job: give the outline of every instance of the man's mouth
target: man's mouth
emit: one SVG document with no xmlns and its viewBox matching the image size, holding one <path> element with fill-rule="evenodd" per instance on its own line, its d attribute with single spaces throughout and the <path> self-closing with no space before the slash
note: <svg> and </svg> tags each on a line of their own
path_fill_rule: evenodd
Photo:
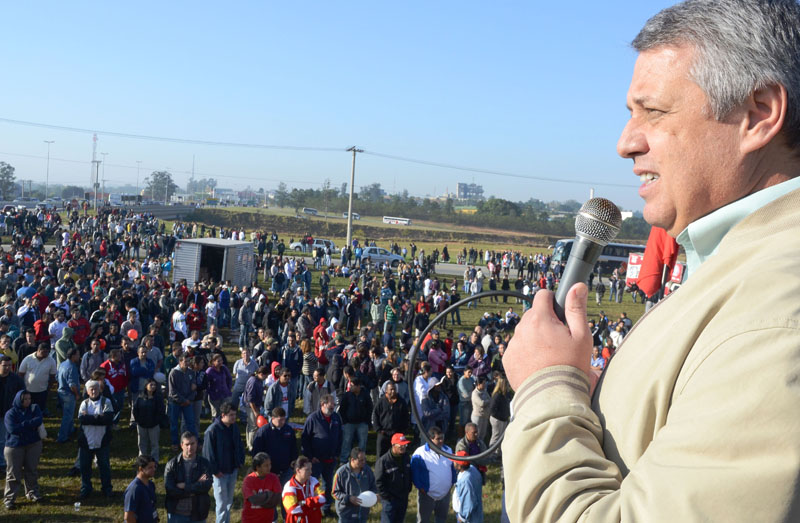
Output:
<svg viewBox="0 0 800 523">
<path fill-rule="evenodd" d="M 640 175 L 640 179 L 641 183 L 646 185 L 651 183 L 659 179 L 660 175 L 652 173 L 644 173 Z"/>
</svg>

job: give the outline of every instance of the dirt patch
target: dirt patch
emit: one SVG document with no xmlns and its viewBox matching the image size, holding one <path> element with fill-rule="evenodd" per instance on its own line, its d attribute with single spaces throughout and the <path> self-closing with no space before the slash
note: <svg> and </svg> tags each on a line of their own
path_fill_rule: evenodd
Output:
<svg viewBox="0 0 800 523">
<path fill-rule="evenodd" d="M 307 233 L 313 236 L 332 237 L 346 237 L 346 222 L 326 222 L 321 220 L 301 219 L 295 217 L 231 211 L 219 209 L 196 209 L 194 213 L 186 216 L 185 221 L 202 223 L 219 227 L 232 228 L 243 228 L 247 231 L 255 230 L 276 231 L 282 235 L 298 238 Z M 525 246 L 546 246 L 554 243 L 557 237 L 551 236 L 526 234 L 495 230 L 471 230 L 457 231 L 426 230 L 415 228 L 364 226 L 353 224 L 353 236 L 378 241 L 393 241 L 404 242 L 413 241 L 479 243 L 498 243 Z"/>
</svg>

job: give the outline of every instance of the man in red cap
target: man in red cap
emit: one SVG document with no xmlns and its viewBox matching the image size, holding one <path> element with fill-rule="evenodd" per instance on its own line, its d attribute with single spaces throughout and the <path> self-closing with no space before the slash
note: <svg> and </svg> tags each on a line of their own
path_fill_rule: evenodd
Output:
<svg viewBox="0 0 800 523">
<path fill-rule="evenodd" d="M 407 446 L 411 441 L 402 433 L 395 433 L 391 439 L 391 448 L 376 461 L 375 470 L 376 484 L 382 503 L 381 521 L 392 523 L 400 523 L 404 521 L 408 503 L 408 499 L 412 484 L 411 475 L 410 460 L 406 452 Z"/>
</svg>

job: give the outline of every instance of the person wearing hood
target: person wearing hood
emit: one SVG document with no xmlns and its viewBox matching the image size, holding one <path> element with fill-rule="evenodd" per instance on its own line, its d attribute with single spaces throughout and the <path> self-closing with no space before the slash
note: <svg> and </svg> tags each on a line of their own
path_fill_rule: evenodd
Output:
<svg viewBox="0 0 800 523">
<path fill-rule="evenodd" d="M 32 502 L 38 502 L 41 498 L 38 487 L 38 465 L 42 450 L 42 442 L 40 434 L 40 428 L 43 424 L 43 416 L 40 407 L 32 402 L 30 393 L 24 390 L 17 392 L 11 407 L 5 414 L 4 423 L 6 434 L 4 457 L 7 463 L 6 482 L 4 494 L 5 509 L 11 510 L 15 509 L 15 499 L 21 483 L 24 479 L 26 495 Z"/>
<path fill-rule="evenodd" d="M 64 327 L 60 338 L 56 341 L 54 346 L 56 354 L 57 364 L 58 366 L 67 359 L 67 354 L 69 350 L 76 347 L 75 343 L 73 339 L 74 330 L 69 327 Z"/>
<path fill-rule="evenodd" d="M 6 356 L 0 356 L 0 443 L 4 443 L 6 438 L 5 426 L 2 419 L 13 405 L 13 401 L 17 393 L 25 388 L 24 382 L 20 376 L 13 371 L 13 363 L 10 357 Z M 6 468 L 6 463 L 4 457 L 0 451 L 0 469 Z"/>
<path fill-rule="evenodd" d="M 272 386 L 272 385 L 278 381 L 282 370 L 282 364 L 278 361 L 273 361 L 270 366 L 270 372 L 265 381 L 264 386 L 265 390 Z"/>
<path fill-rule="evenodd" d="M 269 413 L 276 407 L 281 407 L 287 412 L 287 418 L 291 418 L 293 414 L 296 396 L 293 388 L 291 385 L 293 374 L 289 369 L 284 368 L 280 371 L 278 381 L 272 384 L 267 390 L 264 401 L 264 410 Z"/>
</svg>

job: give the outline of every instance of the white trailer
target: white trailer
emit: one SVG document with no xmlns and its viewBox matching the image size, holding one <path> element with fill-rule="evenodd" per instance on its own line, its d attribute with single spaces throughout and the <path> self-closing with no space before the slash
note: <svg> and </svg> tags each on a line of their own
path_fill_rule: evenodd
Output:
<svg viewBox="0 0 800 523">
<path fill-rule="evenodd" d="M 232 285 L 242 286 L 251 284 L 256 275 L 255 270 L 256 263 L 253 243 L 248 242 L 210 238 L 201 239 L 183 239 L 177 241 L 174 252 L 173 267 L 173 284 L 184 278 L 189 286 L 203 280 L 212 280 L 218 282 L 229 280 Z"/>
</svg>

